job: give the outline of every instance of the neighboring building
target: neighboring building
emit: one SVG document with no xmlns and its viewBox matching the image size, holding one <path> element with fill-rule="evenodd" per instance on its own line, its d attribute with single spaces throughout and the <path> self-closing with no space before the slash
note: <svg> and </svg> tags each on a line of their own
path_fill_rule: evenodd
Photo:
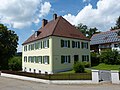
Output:
<svg viewBox="0 0 120 90">
<path fill-rule="evenodd" d="M 47 20 L 43 19 L 42 23 L 42 27 L 26 40 L 23 44 L 22 61 L 22 65 L 23 71 L 39 73 L 46 73 L 51 74 L 55 73 L 72 69 L 73 67 L 74 62 L 77 61 L 90 62 L 90 40 L 87 38 L 79 31 L 66 20 L 61 16 L 57 18 L 57 14 L 54 14 L 53 16 L 53 20 L 52 20 L 48 22 Z"/>
<path fill-rule="evenodd" d="M 114 50 L 112 49 L 114 49 L 120 52 L 120 29 L 111 31 L 103 32 L 102 32 L 98 34 L 94 34 L 91 38 L 90 44 L 91 50 L 92 51 L 99 53 L 101 50 L 110 49 Z"/>
</svg>

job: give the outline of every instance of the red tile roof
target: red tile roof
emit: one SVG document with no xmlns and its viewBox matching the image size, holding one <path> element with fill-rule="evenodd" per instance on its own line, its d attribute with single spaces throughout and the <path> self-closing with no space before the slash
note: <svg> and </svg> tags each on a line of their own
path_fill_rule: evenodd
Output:
<svg viewBox="0 0 120 90">
<path fill-rule="evenodd" d="M 78 30 L 66 20 L 61 16 L 59 18 L 58 16 L 56 20 L 53 20 L 47 23 L 44 27 L 39 29 L 38 31 L 40 31 L 40 34 L 36 37 L 35 38 L 35 34 L 34 34 L 27 39 L 23 44 L 23 45 L 34 41 L 39 40 L 46 37 L 51 36 L 56 36 L 63 37 L 72 38 L 84 40 L 90 40 L 87 38 Z"/>
</svg>

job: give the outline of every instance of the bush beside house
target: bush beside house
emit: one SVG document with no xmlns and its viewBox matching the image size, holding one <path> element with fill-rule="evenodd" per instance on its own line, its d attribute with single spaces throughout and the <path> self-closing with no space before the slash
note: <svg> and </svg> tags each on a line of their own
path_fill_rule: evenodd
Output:
<svg viewBox="0 0 120 90">
<path fill-rule="evenodd" d="M 83 73 L 85 71 L 83 63 L 79 62 L 76 62 L 73 67 L 73 68 L 76 74 L 77 73 Z"/>
<path fill-rule="evenodd" d="M 10 70 L 16 71 L 21 70 L 22 70 L 22 60 L 21 56 L 15 56 L 10 59 L 9 60 L 8 65 Z"/>
</svg>

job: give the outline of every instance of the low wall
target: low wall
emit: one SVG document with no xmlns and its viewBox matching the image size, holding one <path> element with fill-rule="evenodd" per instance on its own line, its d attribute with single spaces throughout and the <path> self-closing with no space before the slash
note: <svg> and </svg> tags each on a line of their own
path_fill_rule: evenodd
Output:
<svg viewBox="0 0 120 90">
<path fill-rule="evenodd" d="M 99 70 L 92 70 L 92 80 L 48 80 L 40 79 L 29 77 L 17 75 L 9 74 L 0 72 L 0 74 L 1 76 L 13 78 L 18 79 L 32 81 L 44 83 L 49 84 L 99 84 L 100 83 L 99 80 Z M 111 78 L 112 84 L 120 84 L 119 76 L 119 72 L 114 70 L 112 70 L 111 73 Z"/>
<path fill-rule="evenodd" d="M 94 84 L 96 83 L 92 82 L 92 80 L 47 80 L 34 78 L 24 76 L 14 75 L 5 73 L 1 73 L 1 76 L 12 78 L 23 80 L 32 81 L 44 83 L 49 84 Z"/>
</svg>

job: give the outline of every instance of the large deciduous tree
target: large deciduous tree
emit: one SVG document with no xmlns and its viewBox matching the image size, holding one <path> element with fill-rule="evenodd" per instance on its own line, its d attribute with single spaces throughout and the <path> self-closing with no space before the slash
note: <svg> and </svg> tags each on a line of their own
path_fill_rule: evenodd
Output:
<svg viewBox="0 0 120 90">
<path fill-rule="evenodd" d="M 77 24 L 79 25 L 75 27 L 87 37 L 90 38 L 94 35 L 92 34 L 100 33 L 100 31 L 98 31 L 98 29 L 96 27 L 90 28 L 89 29 L 87 25 L 83 25 L 81 22 L 80 24 Z"/>
<path fill-rule="evenodd" d="M 16 33 L 15 35 L 15 32 L 11 30 L 8 30 L 8 28 L 2 24 L 0 24 L 0 69 L 8 69 L 8 59 L 12 57 L 14 54 L 15 56 L 15 54 L 17 50 L 18 41 L 18 37 Z"/>
<path fill-rule="evenodd" d="M 112 30 L 120 29 L 120 16 L 119 16 L 116 21 L 116 25 L 113 27 L 111 27 L 111 31 Z"/>
</svg>

